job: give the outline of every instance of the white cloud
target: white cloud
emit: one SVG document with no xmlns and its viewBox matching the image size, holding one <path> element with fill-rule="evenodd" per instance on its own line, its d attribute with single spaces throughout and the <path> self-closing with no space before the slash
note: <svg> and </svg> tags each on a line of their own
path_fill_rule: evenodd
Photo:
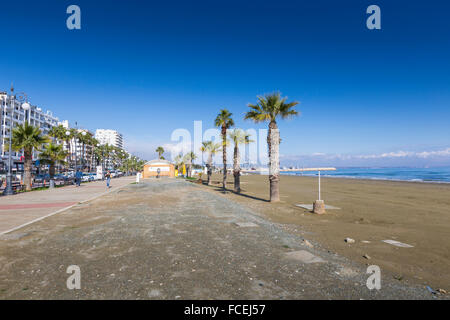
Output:
<svg viewBox="0 0 450 320">
<path fill-rule="evenodd" d="M 446 156 L 450 156 L 450 148 L 449 148 L 442 150 L 438 151 L 434 151 L 424 152 L 417 153 L 417 156 L 422 158 L 426 158 L 434 156 L 444 157 Z"/>
<path fill-rule="evenodd" d="M 284 165 L 313 164 L 325 164 L 339 166 L 366 166 L 377 165 L 381 166 L 424 165 L 450 165 L 450 148 L 446 148 L 441 150 L 423 151 L 417 152 L 400 150 L 400 151 L 391 152 L 376 154 L 362 154 L 358 155 L 348 154 L 337 154 L 315 153 L 308 155 L 291 155 L 293 156 L 284 155 L 280 157 Z"/>
<path fill-rule="evenodd" d="M 167 143 L 162 145 L 165 151 L 165 153 L 170 154 L 170 157 L 166 157 L 172 160 L 176 156 L 181 153 L 181 154 L 185 154 L 191 150 L 191 144 L 188 140 L 183 142 L 175 143 Z"/>
<path fill-rule="evenodd" d="M 409 151 L 401 151 L 385 153 L 377 155 L 363 155 L 355 156 L 355 157 L 363 159 L 389 158 L 395 158 L 414 157 L 425 158 L 446 156 L 450 156 L 450 148 L 447 148 L 447 149 L 436 151 L 411 152 Z"/>
</svg>

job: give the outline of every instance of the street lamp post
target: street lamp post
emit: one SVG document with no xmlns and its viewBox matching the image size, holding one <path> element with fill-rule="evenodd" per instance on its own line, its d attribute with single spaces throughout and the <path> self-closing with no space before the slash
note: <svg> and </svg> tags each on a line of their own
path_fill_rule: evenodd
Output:
<svg viewBox="0 0 450 320">
<path fill-rule="evenodd" d="M 25 115 L 25 123 L 29 124 L 30 122 L 30 118 L 29 120 L 30 116 L 28 115 L 27 117 L 27 114 L 31 108 L 30 104 L 27 102 L 26 102 L 22 104 L 22 108 L 25 112 L 24 117 Z"/>
<path fill-rule="evenodd" d="M 102 156 L 101 158 L 102 174 L 102 180 L 104 180 L 104 157 L 103 148 L 101 148 L 101 152 Z M 98 145 L 96 146 L 100 148 L 101 145 L 100 144 L 96 144 Z"/>
<path fill-rule="evenodd" d="M 75 173 L 78 169 L 77 152 L 77 136 L 76 136 L 72 138 L 74 141 L 75 157 Z M 68 129 L 66 132 L 66 136 L 70 137 L 71 133 Z M 87 134 L 85 133 L 87 132 L 83 132 L 83 135 Z M 70 145 L 70 140 L 69 143 Z"/>
<path fill-rule="evenodd" d="M 75 154 L 75 172 L 79 171 L 78 170 L 78 163 L 77 154 L 78 152 L 77 147 L 78 149 L 77 142 L 77 138 L 78 130 L 77 123 L 75 120 L 75 124 L 76 134 L 74 138 Z"/>
<path fill-rule="evenodd" d="M 80 162 L 81 162 L 81 168 L 83 172 L 85 165 L 86 160 L 85 162 L 85 148 L 84 150 L 85 146 L 83 141 L 83 143 L 82 158 Z M 86 131 L 82 131 L 81 133 L 83 137 L 86 136 Z"/>
<path fill-rule="evenodd" d="M 14 194 L 12 187 L 12 152 L 11 154 L 12 146 L 12 133 L 14 125 L 13 124 L 13 116 L 15 108 L 15 101 L 16 99 L 19 103 L 25 101 L 22 105 L 25 110 L 30 107 L 27 101 L 27 95 L 24 93 L 20 93 L 19 97 L 14 94 L 14 88 L 15 87 L 11 86 L 11 92 L 10 96 L 6 98 L 9 102 L 10 112 L 10 121 L 9 140 L 8 163 L 8 171 L 6 177 L 6 186 L 3 195 L 10 195 Z"/>
<path fill-rule="evenodd" d="M 68 145 L 69 153 L 72 153 L 70 152 L 71 150 L 71 141 L 70 141 L 71 139 L 66 140 L 68 141 Z M 68 129 L 66 132 L 67 133 L 65 133 L 68 138 L 70 137 L 71 133 Z M 72 156 L 73 155 L 69 154 L 69 166 L 70 168 L 70 164 L 72 157 Z"/>
</svg>

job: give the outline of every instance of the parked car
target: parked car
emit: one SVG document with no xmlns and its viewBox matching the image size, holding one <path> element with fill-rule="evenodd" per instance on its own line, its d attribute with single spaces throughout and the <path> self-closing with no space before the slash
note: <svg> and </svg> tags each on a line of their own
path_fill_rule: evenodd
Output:
<svg viewBox="0 0 450 320">
<path fill-rule="evenodd" d="M 69 178 L 74 178 L 75 176 L 75 172 L 73 171 L 68 172 L 64 173 L 65 176 Z"/>
<path fill-rule="evenodd" d="M 97 178 L 97 174 L 95 173 L 89 173 L 90 178 L 90 182 L 91 181 L 99 180 Z"/>
<path fill-rule="evenodd" d="M 61 174 L 55 174 L 54 178 L 56 182 L 57 181 L 68 181 L 70 179 L 67 175 Z"/>
<path fill-rule="evenodd" d="M 90 173 L 83 173 L 81 180 L 81 181 L 86 182 L 94 181 L 94 176 Z"/>
<path fill-rule="evenodd" d="M 34 177 L 34 183 L 43 183 L 44 181 L 47 182 L 50 180 L 50 175 L 48 174 L 39 174 Z"/>
</svg>

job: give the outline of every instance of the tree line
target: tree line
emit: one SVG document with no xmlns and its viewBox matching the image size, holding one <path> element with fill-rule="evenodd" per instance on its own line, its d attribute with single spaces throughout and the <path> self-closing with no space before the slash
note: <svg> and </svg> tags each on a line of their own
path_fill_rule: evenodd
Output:
<svg viewBox="0 0 450 320">
<path fill-rule="evenodd" d="M 32 176 L 33 150 L 38 151 L 38 155 L 40 164 L 49 166 L 49 171 L 50 179 L 53 180 L 58 166 L 65 171 L 72 169 L 91 172 L 95 167 L 100 165 L 105 166 L 125 172 L 134 172 L 141 171 L 145 162 L 137 157 L 130 155 L 123 149 L 109 145 L 101 145 L 91 132 L 70 128 L 66 128 L 61 125 L 52 127 L 49 131 L 48 135 L 44 135 L 39 127 L 33 126 L 26 122 L 13 128 L 11 145 L 13 150 L 23 152 L 24 164 L 24 179 L 25 190 L 29 191 L 32 187 Z M 77 154 L 80 146 L 81 151 L 79 156 L 74 155 Z M 72 143 L 73 141 L 77 145 L 76 150 Z M 63 148 L 65 142 L 67 149 Z"/>
<path fill-rule="evenodd" d="M 256 123 L 267 122 L 268 126 L 267 145 L 268 145 L 270 197 L 270 202 L 276 202 L 280 200 L 279 191 L 280 170 L 279 147 L 281 140 L 277 122 L 278 119 L 286 119 L 292 117 L 297 116 L 298 112 L 294 108 L 298 103 L 297 101 L 287 102 L 287 97 L 282 97 L 278 91 L 274 93 L 257 97 L 257 103 L 248 105 L 249 111 L 245 113 L 244 119 L 252 121 Z M 240 155 L 239 146 L 251 143 L 253 142 L 249 134 L 243 130 L 239 129 L 231 129 L 234 125 L 234 121 L 232 117 L 232 113 L 226 109 L 222 109 L 214 121 L 214 125 L 220 129 L 222 140 L 221 142 L 216 142 L 212 140 L 202 142 L 202 145 L 199 151 L 208 155 L 206 164 L 207 170 L 207 184 L 211 185 L 212 165 L 213 157 L 220 152 L 222 152 L 223 171 L 222 186 L 226 190 L 227 176 L 227 147 L 233 142 L 233 166 L 234 190 L 237 194 L 241 192 L 240 181 L 241 168 L 240 167 Z M 188 178 L 192 170 L 192 166 L 196 156 L 194 152 L 190 152 L 185 155 L 181 154 L 175 157 L 174 162 L 178 168 L 184 164 L 188 164 Z M 161 160 L 164 151 L 163 147 L 158 147 L 156 150 Z"/>
</svg>

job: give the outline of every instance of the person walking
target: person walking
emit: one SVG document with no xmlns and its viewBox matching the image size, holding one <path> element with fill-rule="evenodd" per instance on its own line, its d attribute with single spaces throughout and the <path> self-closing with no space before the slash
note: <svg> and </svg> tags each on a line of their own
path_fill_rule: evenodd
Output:
<svg viewBox="0 0 450 320">
<path fill-rule="evenodd" d="M 112 187 L 110 185 L 111 178 L 111 174 L 109 170 L 108 170 L 105 175 L 107 187 L 108 188 Z"/>
<path fill-rule="evenodd" d="M 79 187 L 81 183 L 82 177 L 82 172 L 78 170 L 77 170 L 75 175 L 76 179 L 76 183 L 77 187 Z"/>
</svg>

